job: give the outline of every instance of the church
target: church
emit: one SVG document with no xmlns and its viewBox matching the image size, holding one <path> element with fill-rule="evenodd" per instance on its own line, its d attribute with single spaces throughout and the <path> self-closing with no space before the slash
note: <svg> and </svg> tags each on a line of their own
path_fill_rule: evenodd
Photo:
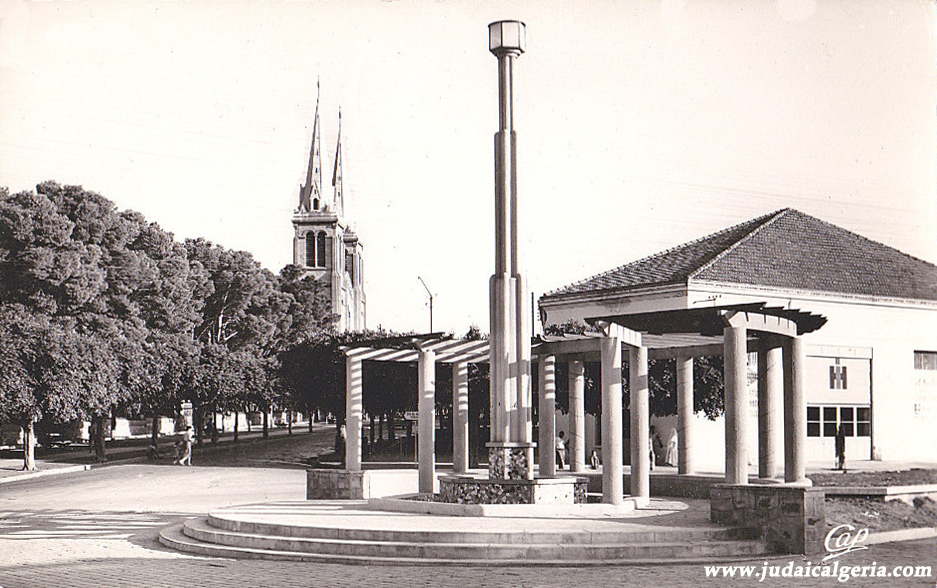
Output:
<svg viewBox="0 0 937 588">
<path fill-rule="evenodd" d="M 342 167 L 341 115 L 339 111 L 338 132 L 333 167 L 331 196 L 326 196 L 322 185 L 321 128 L 319 118 L 319 105 L 317 100 L 310 152 L 305 182 L 299 191 L 299 204 L 292 217 L 294 230 L 293 263 L 320 281 L 326 281 L 332 311 L 336 316 L 336 330 L 340 332 L 364 330 L 366 326 L 366 302 L 363 271 L 363 245 L 345 217 L 345 200 L 343 190 Z"/>
</svg>

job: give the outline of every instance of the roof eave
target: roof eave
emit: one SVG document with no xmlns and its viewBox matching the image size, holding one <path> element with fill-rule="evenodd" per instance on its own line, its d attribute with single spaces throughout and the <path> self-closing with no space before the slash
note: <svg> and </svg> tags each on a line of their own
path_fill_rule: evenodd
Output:
<svg viewBox="0 0 937 588">
<path fill-rule="evenodd" d="M 585 300 L 598 301 L 619 298 L 624 295 L 635 296 L 651 295 L 665 292 L 684 291 L 685 293 L 688 284 L 686 280 L 677 280 L 675 281 L 663 282 L 624 287 L 606 288 L 599 290 L 590 290 L 578 292 L 553 292 L 542 295 L 538 300 L 538 304 L 548 306 L 554 304 L 559 304 L 573 302 L 580 302 Z"/>
</svg>

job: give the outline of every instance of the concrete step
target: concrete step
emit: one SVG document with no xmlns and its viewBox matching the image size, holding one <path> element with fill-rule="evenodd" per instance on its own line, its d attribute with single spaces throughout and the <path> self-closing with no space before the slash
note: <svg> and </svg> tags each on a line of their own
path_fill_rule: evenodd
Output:
<svg viewBox="0 0 937 588">
<path fill-rule="evenodd" d="M 493 542 L 417 542 L 394 540 L 332 539 L 255 534 L 216 528 L 204 516 L 166 530 L 159 537 L 164 545 L 186 552 L 222 557 L 276 559 L 349 563 L 443 564 L 482 565 L 588 565 L 617 563 L 621 564 L 730 561 L 763 556 L 766 552 L 763 542 L 750 540 L 708 540 L 702 539 L 615 543 L 520 543 L 508 544 Z"/>
<path fill-rule="evenodd" d="M 222 510 L 208 515 L 207 522 L 213 528 L 254 535 L 354 541 L 396 541 L 416 543 L 465 543 L 530 544 L 595 544 L 640 543 L 718 540 L 737 540 L 758 538 L 751 529 L 715 527 L 696 527 L 680 528 L 664 527 L 654 530 L 632 530 L 619 532 L 605 531 L 579 532 L 495 531 L 476 532 L 443 530 L 420 530 L 334 527 L 325 525 L 276 523 L 269 522 L 249 521 L 239 514 Z"/>
</svg>

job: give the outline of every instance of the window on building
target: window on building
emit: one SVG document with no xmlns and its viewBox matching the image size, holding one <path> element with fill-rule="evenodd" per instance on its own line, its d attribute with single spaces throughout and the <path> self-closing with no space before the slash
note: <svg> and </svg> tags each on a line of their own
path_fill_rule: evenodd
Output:
<svg viewBox="0 0 937 588">
<path fill-rule="evenodd" d="M 838 364 L 830 366 L 830 389 L 847 389 L 847 367 Z"/>
<path fill-rule="evenodd" d="M 326 233 L 324 232 L 319 232 L 316 238 L 317 262 L 317 267 L 326 267 Z"/>
<path fill-rule="evenodd" d="M 345 267 L 346 271 L 349 275 L 350 280 L 353 285 L 354 283 L 355 271 L 354 254 L 351 252 L 346 252 L 345 261 Z"/>
<path fill-rule="evenodd" d="M 839 426 L 843 426 L 845 437 L 871 437 L 871 407 L 841 406 L 807 406 L 807 437 L 835 437 Z"/>
<path fill-rule="evenodd" d="M 937 371 L 937 352 L 923 351 L 914 351 L 914 368 L 917 370 L 933 370 Z"/>
<path fill-rule="evenodd" d="M 315 237 L 313 233 L 307 233 L 305 239 L 305 265 L 308 267 L 314 267 L 316 263 L 315 251 L 316 247 Z"/>
<path fill-rule="evenodd" d="M 835 437 L 837 426 L 837 407 L 823 407 L 823 437 Z"/>
<path fill-rule="evenodd" d="M 871 409 L 868 407 L 856 407 L 856 435 L 862 437 L 871 437 Z"/>
<path fill-rule="evenodd" d="M 845 436 L 850 437 L 854 436 L 855 428 L 855 409 L 852 407 L 840 407 L 840 425 L 843 427 Z"/>
<path fill-rule="evenodd" d="M 807 437 L 819 437 L 821 429 L 821 420 L 820 407 L 814 406 L 809 406 L 807 409 Z"/>
</svg>

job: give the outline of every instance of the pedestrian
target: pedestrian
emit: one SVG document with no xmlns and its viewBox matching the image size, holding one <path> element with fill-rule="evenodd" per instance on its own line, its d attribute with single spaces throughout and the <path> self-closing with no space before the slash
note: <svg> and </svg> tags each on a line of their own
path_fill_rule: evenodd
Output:
<svg viewBox="0 0 937 588">
<path fill-rule="evenodd" d="M 175 463 L 179 465 L 191 466 L 191 461 L 193 442 L 193 429 L 191 425 L 189 425 L 184 432 L 182 441 L 183 445 L 182 452 L 183 450 L 183 455 Z"/>
<path fill-rule="evenodd" d="M 564 432 L 561 430 L 556 438 L 555 446 L 556 458 L 556 469 L 565 469 L 565 453 Z"/>
<path fill-rule="evenodd" d="M 676 428 L 672 428 L 668 440 L 665 457 L 664 461 L 666 465 L 674 466 L 678 466 L 678 434 Z"/>
<path fill-rule="evenodd" d="M 593 470 L 597 469 L 600 462 L 600 457 L 599 459 L 598 453 L 594 448 L 590 455 L 590 466 Z"/>
<path fill-rule="evenodd" d="M 844 426 L 841 423 L 837 428 L 835 440 L 835 449 L 837 465 L 837 470 L 844 470 L 845 462 L 845 447 L 846 443 Z"/>
<path fill-rule="evenodd" d="M 656 427 L 652 425 L 649 430 L 649 437 L 648 441 L 649 445 L 649 469 L 653 470 L 656 464 L 656 458 L 657 454 L 656 449 L 657 445 L 662 445 L 660 438 L 656 431 Z"/>
</svg>

